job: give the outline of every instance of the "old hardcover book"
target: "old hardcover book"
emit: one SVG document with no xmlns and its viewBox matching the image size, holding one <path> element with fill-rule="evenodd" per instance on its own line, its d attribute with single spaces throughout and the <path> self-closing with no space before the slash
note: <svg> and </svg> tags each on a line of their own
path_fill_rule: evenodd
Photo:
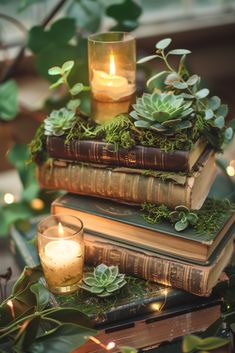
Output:
<svg viewBox="0 0 235 353">
<path fill-rule="evenodd" d="M 201 306 L 215 300 L 214 296 L 207 298 L 202 298 L 178 289 L 171 288 L 165 285 L 149 283 L 143 280 L 139 280 L 137 285 L 135 277 L 129 277 L 129 282 L 127 287 L 123 289 L 115 299 L 115 304 L 110 305 L 109 301 L 102 300 L 99 304 L 97 298 L 86 292 L 81 291 L 73 295 L 68 296 L 58 295 L 53 296 L 53 305 L 58 305 L 62 307 L 74 306 L 86 314 L 88 314 L 96 326 L 106 325 L 128 319 L 134 318 L 140 315 L 156 313 L 160 314 L 162 310 L 170 310 L 173 308 L 183 308 L 187 305 Z M 10 236 L 11 242 L 11 249 L 22 268 L 25 266 L 33 267 L 39 264 L 38 253 L 32 241 L 35 235 L 35 230 L 37 219 L 32 224 L 32 228 L 25 232 L 20 231 L 12 227 Z M 138 296 L 135 295 L 138 288 Z"/>
<path fill-rule="evenodd" d="M 130 275 L 177 288 L 181 289 L 199 296 L 209 296 L 213 288 L 217 283 L 222 272 L 229 262 L 233 252 L 233 241 L 232 236 L 235 231 L 235 226 L 233 226 L 214 253 L 209 264 L 204 266 L 171 258 L 163 255 L 138 249 L 134 247 L 125 247 L 115 242 L 106 241 L 100 237 L 87 234 L 85 235 L 86 253 L 86 263 L 96 266 L 101 263 L 109 265 L 118 265 L 121 271 Z"/>
<path fill-rule="evenodd" d="M 200 236 L 196 233 L 192 229 L 188 228 L 182 232 L 177 232 L 171 224 L 163 222 L 155 224 L 151 224 L 145 221 L 139 208 L 117 203 L 109 200 L 105 200 L 91 197 L 71 194 L 67 194 L 55 200 L 52 204 L 51 211 L 55 214 L 62 213 L 74 215 L 82 219 L 86 230 L 90 233 L 97 234 L 101 238 L 112 240 L 124 244 L 134 246 L 137 248 L 160 253 L 173 257 L 199 262 L 205 264 L 208 260 L 224 237 L 225 237 L 234 223 L 235 218 L 235 214 L 230 212 L 225 212 L 224 216 L 224 220 L 219 230 L 210 235 L 201 233 Z"/>
<path fill-rule="evenodd" d="M 87 162 L 128 167 L 157 170 L 176 171 L 176 172 L 180 171 L 187 172 L 191 171 L 196 162 L 206 147 L 207 143 L 204 139 L 199 139 L 190 151 L 179 150 L 171 152 L 164 152 L 159 148 L 139 146 L 135 146 L 130 149 L 118 148 L 113 144 L 95 140 L 72 140 L 65 144 L 65 139 L 62 137 L 51 136 L 47 138 L 46 146 L 49 157 L 60 159 L 66 159 L 79 162 Z"/>
<path fill-rule="evenodd" d="M 191 209 L 199 209 L 202 205 L 207 195 L 216 175 L 216 169 L 214 164 L 215 156 L 213 151 L 207 149 L 200 158 L 194 171 L 189 175 L 183 175 L 171 173 L 167 173 L 164 177 L 160 176 L 156 176 L 150 172 L 148 176 L 143 171 L 129 168 L 112 168 L 102 165 L 97 165 L 73 163 L 63 160 L 50 160 L 37 168 L 38 179 L 41 187 L 48 189 L 63 190 L 74 193 L 112 199 L 121 202 L 140 204 L 147 202 L 157 204 L 164 204 L 169 207 L 173 208 L 178 205 L 184 205 Z"/>
</svg>

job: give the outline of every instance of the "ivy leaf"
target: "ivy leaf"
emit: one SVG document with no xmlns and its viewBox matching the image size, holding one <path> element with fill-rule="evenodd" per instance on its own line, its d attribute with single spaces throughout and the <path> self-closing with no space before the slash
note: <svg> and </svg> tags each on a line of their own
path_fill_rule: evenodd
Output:
<svg viewBox="0 0 235 353">
<path fill-rule="evenodd" d="M 230 127 L 229 127 L 225 130 L 224 135 L 225 139 L 228 141 L 232 139 L 233 135 L 233 129 Z"/>
<path fill-rule="evenodd" d="M 184 89 L 188 87 L 187 83 L 185 82 L 176 81 L 172 83 L 173 87 L 177 88 L 178 89 Z"/>
<path fill-rule="evenodd" d="M 50 40 L 50 35 L 46 32 L 42 26 L 34 26 L 29 30 L 28 35 L 27 45 L 29 49 L 30 49 L 36 54 L 40 52 L 43 48 L 50 44 L 51 38 Z"/>
<path fill-rule="evenodd" d="M 226 117 L 228 113 L 228 105 L 226 104 L 222 104 L 218 109 L 216 113 L 218 115 L 222 115 L 220 116 Z"/>
<path fill-rule="evenodd" d="M 123 2 L 118 4 L 114 4 L 110 6 L 106 9 L 106 15 L 113 18 L 114 19 L 119 23 L 121 23 L 125 21 L 136 20 L 139 18 L 142 12 L 142 7 L 138 5 L 139 4 L 135 1 L 131 0 L 124 0 Z"/>
<path fill-rule="evenodd" d="M 207 109 L 205 112 L 205 120 L 210 120 L 212 117 L 213 119 L 214 113 L 211 109 Z"/>
<path fill-rule="evenodd" d="M 66 18 L 66 17 L 58 20 L 53 23 L 50 28 L 49 33 L 51 40 L 51 42 L 55 42 L 60 44 L 64 44 L 68 43 L 69 40 L 73 38 L 76 33 L 76 22 L 74 18 Z"/>
<path fill-rule="evenodd" d="M 196 92 L 196 94 L 195 94 L 197 98 L 202 99 L 208 96 L 209 92 L 210 91 L 206 88 L 205 88 L 203 89 L 202 89 Z"/>
<path fill-rule="evenodd" d="M 202 339 L 194 335 L 186 335 L 188 336 L 184 336 L 183 341 L 182 347 L 183 353 L 189 353 L 196 349 L 197 345 L 201 343 Z"/>
<path fill-rule="evenodd" d="M 72 60 L 68 61 L 66 61 L 62 66 L 62 70 L 63 74 L 65 72 L 70 72 L 71 70 L 74 66 L 74 61 Z"/>
<path fill-rule="evenodd" d="M 190 77 L 189 78 L 187 81 L 187 84 L 190 86 L 192 86 L 198 82 L 199 76 L 195 74 L 196 75 L 193 75 Z"/>
<path fill-rule="evenodd" d="M 83 87 L 84 87 L 82 83 L 78 83 L 76 84 L 71 88 L 69 92 L 72 94 L 70 95 L 76 95 L 83 91 Z"/>
<path fill-rule="evenodd" d="M 15 118 L 18 110 L 17 98 L 18 90 L 15 81 L 11 80 L 7 81 L 7 82 L 0 84 L 0 120 L 10 121 L 11 120 Z"/>
<path fill-rule="evenodd" d="M 137 61 L 137 64 L 142 64 L 151 60 L 159 56 L 155 54 L 155 55 L 148 56 L 140 59 Z"/>
<path fill-rule="evenodd" d="M 51 75 L 60 75 L 62 71 L 60 67 L 58 66 L 53 66 L 55 67 L 51 67 L 48 71 L 48 74 Z"/>
<path fill-rule="evenodd" d="M 215 96 L 212 96 L 214 97 L 209 98 L 207 106 L 208 106 L 208 108 L 214 111 L 218 109 L 221 104 L 221 100 L 219 97 Z"/>
<path fill-rule="evenodd" d="M 49 301 L 50 295 L 49 291 L 40 283 L 36 283 L 30 286 L 30 291 L 35 294 L 37 303 L 37 311 L 42 311 L 47 305 Z"/>
<path fill-rule="evenodd" d="M 218 116 L 214 121 L 214 123 L 217 128 L 222 129 L 224 127 L 225 121 L 223 116 Z"/>
<path fill-rule="evenodd" d="M 23 271 L 15 284 L 12 291 L 12 295 L 14 296 L 21 292 L 30 284 L 32 284 L 38 281 L 42 275 L 42 271 L 41 266 L 37 266 L 32 268 L 29 267 L 25 267 Z"/>
<path fill-rule="evenodd" d="M 123 31 L 127 32 L 134 31 L 139 25 L 138 21 L 132 20 L 126 20 L 121 22 L 120 22 L 116 25 L 110 28 L 112 29 L 109 30 L 116 31 Z"/>
<path fill-rule="evenodd" d="M 76 111 L 79 106 L 80 106 L 81 102 L 81 100 L 79 99 L 73 99 L 69 101 L 67 105 L 67 108 L 70 110 Z"/>
<path fill-rule="evenodd" d="M 175 49 L 170 51 L 169 51 L 167 55 L 186 55 L 191 53 L 192 52 L 186 49 Z"/>
<path fill-rule="evenodd" d="M 160 50 L 163 50 L 169 46 L 172 41 L 172 39 L 170 38 L 165 38 L 167 39 L 160 40 L 160 41 L 156 43 L 155 47 Z"/>
<path fill-rule="evenodd" d="M 47 352 L 60 353 L 69 353 L 74 350 L 78 348 L 87 341 L 87 337 L 96 335 L 96 331 L 74 324 L 66 323 L 61 325 L 57 328 L 51 333 L 41 336 L 34 341 L 30 347 L 28 351 L 35 353 Z"/>
</svg>

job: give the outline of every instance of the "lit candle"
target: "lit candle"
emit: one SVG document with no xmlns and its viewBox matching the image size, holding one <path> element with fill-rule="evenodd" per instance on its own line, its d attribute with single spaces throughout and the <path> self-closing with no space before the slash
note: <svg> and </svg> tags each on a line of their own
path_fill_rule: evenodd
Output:
<svg viewBox="0 0 235 353">
<path fill-rule="evenodd" d="M 55 292 L 59 292 L 68 291 L 65 289 L 79 283 L 82 278 L 83 272 L 83 250 L 81 244 L 73 238 L 73 234 L 71 230 L 63 227 L 61 223 L 57 226 L 51 227 L 45 232 L 45 236 L 51 238 L 54 234 L 53 240 L 48 241 L 44 246 L 39 248 L 39 254 L 45 278 L 49 288 L 50 289 Z"/>
<path fill-rule="evenodd" d="M 93 69 L 93 77 L 91 81 L 91 86 L 93 94 L 95 99 L 102 101 L 115 101 L 122 100 L 132 95 L 135 91 L 135 84 L 129 84 L 127 78 L 116 74 L 116 67 L 115 58 L 113 54 L 111 54 L 109 64 L 109 74 L 104 71 L 98 70 Z"/>
</svg>

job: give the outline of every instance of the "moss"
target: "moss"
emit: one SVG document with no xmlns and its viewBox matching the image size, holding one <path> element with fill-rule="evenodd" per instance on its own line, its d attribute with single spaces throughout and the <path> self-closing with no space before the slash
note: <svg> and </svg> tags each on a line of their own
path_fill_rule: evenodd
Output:
<svg viewBox="0 0 235 353">
<path fill-rule="evenodd" d="M 208 198 L 205 202 L 200 210 L 195 210 L 194 213 L 198 215 L 198 220 L 196 224 L 192 226 L 194 231 L 198 236 L 207 234 L 208 238 L 214 235 L 215 232 L 219 230 L 221 226 L 227 218 L 229 214 L 235 210 L 235 205 L 231 204 L 228 200 L 220 200 L 212 199 Z M 171 210 L 164 205 L 157 205 L 146 203 L 142 205 L 142 210 L 144 219 L 149 223 L 155 224 L 162 221 L 166 221 L 171 223 L 170 214 Z"/>
<path fill-rule="evenodd" d="M 44 134 L 44 123 L 42 123 L 38 128 L 33 139 L 29 145 L 30 157 L 28 162 L 31 163 L 31 162 L 35 162 L 39 163 L 42 162 L 47 159 L 47 154 L 45 151 L 46 137 Z"/>
<path fill-rule="evenodd" d="M 97 317 L 101 316 L 115 307 L 131 303 L 133 301 L 139 300 L 153 296 L 157 293 L 159 294 L 159 290 L 166 287 L 161 285 L 151 283 L 141 279 L 132 277 L 130 276 L 126 276 L 127 284 L 116 294 L 110 297 L 106 298 L 100 298 L 90 293 L 83 290 L 80 290 L 74 294 L 66 296 L 55 296 L 60 306 L 66 306 L 75 307 L 80 310 L 85 314 L 92 317 L 92 316 Z"/>
</svg>

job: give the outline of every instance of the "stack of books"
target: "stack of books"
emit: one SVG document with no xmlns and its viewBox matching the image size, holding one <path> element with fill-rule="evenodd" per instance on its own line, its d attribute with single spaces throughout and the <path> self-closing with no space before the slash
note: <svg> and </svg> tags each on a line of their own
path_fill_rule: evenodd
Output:
<svg viewBox="0 0 235 353">
<path fill-rule="evenodd" d="M 83 220 L 85 229 L 86 260 L 89 264 L 96 265 L 103 262 L 109 265 L 117 264 L 122 272 L 152 281 L 182 289 L 200 296 L 208 296 L 217 282 L 224 268 L 228 263 L 233 250 L 234 220 L 235 216 L 229 212 L 224 214 L 224 223 L 212 234 L 196 234 L 191 227 L 181 232 L 175 231 L 173 226 L 168 223 L 149 224 L 142 218 L 139 205 L 145 202 L 156 204 L 163 204 L 172 209 L 179 205 L 183 205 L 191 209 L 200 209 L 206 198 L 216 176 L 215 159 L 215 153 L 202 138 L 197 141 L 191 151 L 184 151 L 164 152 L 158 148 L 136 146 L 128 150 L 122 148 L 116 149 L 114 145 L 105 143 L 101 141 L 85 141 L 71 140 L 67 145 L 62 137 L 49 136 L 46 145 L 48 155 L 51 159 L 38 167 L 38 177 L 40 185 L 44 188 L 49 189 L 64 190 L 70 193 L 64 195 L 53 202 L 51 210 L 53 214 L 64 213 L 75 215 Z"/>
</svg>

